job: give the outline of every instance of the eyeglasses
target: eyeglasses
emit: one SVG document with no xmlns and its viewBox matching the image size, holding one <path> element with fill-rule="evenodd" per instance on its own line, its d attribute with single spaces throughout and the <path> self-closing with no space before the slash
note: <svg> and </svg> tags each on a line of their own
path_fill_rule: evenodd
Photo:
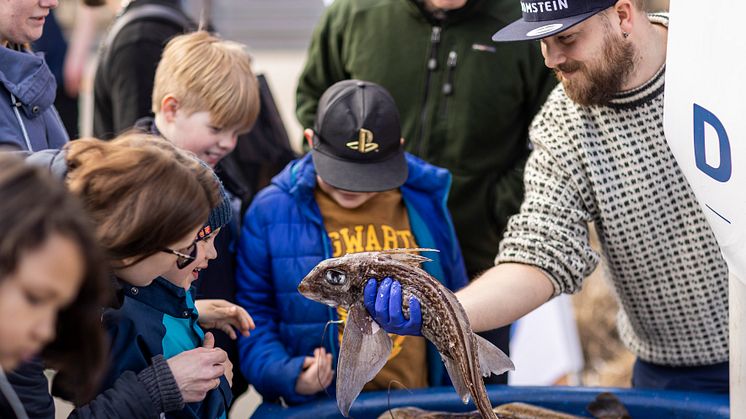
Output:
<svg viewBox="0 0 746 419">
<path fill-rule="evenodd" d="M 188 248 L 184 249 L 184 253 L 169 248 L 165 248 L 160 251 L 172 254 L 177 256 L 176 265 L 178 269 L 183 269 L 196 259 L 197 251 L 197 246 L 195 240 Z"/>
</svg>

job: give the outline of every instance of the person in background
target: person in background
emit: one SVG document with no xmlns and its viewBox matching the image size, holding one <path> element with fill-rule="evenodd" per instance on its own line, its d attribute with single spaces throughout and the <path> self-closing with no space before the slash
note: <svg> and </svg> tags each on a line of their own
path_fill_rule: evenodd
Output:
<svg viewBox="0 0 746 419">
<path fill-rule="evenodd" d="M 77 388 L 83 398 L 94 394 L 106 359 L 106 347 L 99 319 L 100 307 L 108 300 L 109 294 L 103 254 L 95 240 L 92 227 L 85 216 L 81 204 L 67 191 L 62 183 L 44 170 L 27 165 L 17 156 L 4 154 L 0 156 L 0 226 L 3 232 L 0 238 L 0 417 L 9 418 L 28 417 L 16 391 L 8 385 L 5 374 L 13 372 L 22 362 L 39 355 L 68 379 L 64 386 Z"/>
<path fill-rule="evenodd" d="M 32 151 L 60 148 L 70 139 L 54 106 L 56 87 L 54 76 L 41 55 L 33 53 L 30 49 L 30 44 L 42 36 L 46 16 L 58 5 L 58 0 L 7 0 L 0 9 L 0 147 Z"/>
<path fill-rule="evenodd" d="M 106 38 L 100 56 L 94 79 L 94 101 L 93 134 L 96 138 L 111 139 L 132 127 L 138 119 L 150 115 L 155 72 L 165 46 L 173 37 L 197 29 L 197 24 L 188 17 L 183 8 L 181 0 L 131 0 L 123 2 L 123 7 L 117 20 L 127 19 L 115 35 Z M 149 8 L 155 8 L 158 12 L 146 13 L 142 16 L 131 17 Z M 118 28 L 116 21 L 111 28 Z"/>
<path fill-rule="evenodd" d="M 542 65 L 537 44 L 493 44 L 490 38 L 496 29 L 505 25 L 520 14 L 519 4 L 513 0 L 335 0 L 327 9 L 315 31 L 308 52 L 308 60 L 298 82 L 296 114 L 303 127 L 311 126 L 322 94 L 332 84 L 345 79 L 367 80 L 381 85 L 391 93 L 401 114 L 401 124 L 406 150 L 432 164 L 446 168 L 453 174 L 453 184 L 448 203 L 470 278 L 474 278 L 491 266 L 509 216 L 517 212 L 523 195 L 523 168 L 529 152 L 528 126 L 556 82 L 550 71 Z M 481 334 L 505 352 L 509 352 L 509 327 Z M 491 383 L 506 383 L 505 374 L 485 379 Z"/>
<path fill-rule="evenodd" d="M 663 124 L 668 15 L 645 13 L 644 0 L 595 0 L 583 3 L 569 3 L 567 8 L 554 11 L 525 6 L 523 18 L 495 34 L 495 41 L 523 41 L 540 39 L 546 65 L 555 71 L 560 82 L 533 123 L 529 134 L 535 147 L 525 170 L 526 195 L 519 214 L 512 217 L 494 267 L 457 295 L 476 331 L 511 322 L 559 294 L 577 292 L 599 261 L 600 255 L 589 246 L 587 222 L 595 223 L 613 286 L 621 304 L 618 327 L 621 339 L 636 357 L 631 384 L 636 388 L 727 393 L 729 389 L 728 269 L 713 233 L 698 202 L 665 139 Z M 376 312 L 375 299 L 380 300 L 382 310 L 391 297 L 386 284 L 377 297 L 374 285 L 365 295 L 369 311 Z M 386 322 L 382 311 L 376 314 L 386 330 L 397 332 L 398 328 Z"/>
<path fill-rule="evenodd" d="M 254 201 L 245 216 L 238 250 L 237 301 L 252 314 L 258 326 L 251 336 L 238 338 L 241 370 L 266 401 L 284 400 L 288 404 L 306 403 L 319 397 L 333 381 L 333 371 L 342 338 L 346 313 L 306 299 L 297 290 L 300 280 L 321 260 L 350 253 L 401 248 L 431 248 L 440 250 L 422 267 L 451 290 L 459 289 L 468 282 L 463 261 L 446 203 L 451 176 L 446 170 L 432 166 L 403 151 L 399 116 L 393 97 L 380 86 L 366 81 L 346 80 L 335 84 L 323 95 L 313 130 L 307 129 L 304 134 L 312 150 L 310 154 L 288 165 Z M 393 336 L 394 348 L 387 364 L 364 390 L 384 390 L 390 387 L 419 388 L 444 384 L 444 366 L 436 350 L 421 337 Z"/>
<path fill-rule="evenodd" d="M 44 52 L 44 59 L 54 75 L 57 86 L 56 95 L 54 104 L 70 138 L 74 139 L 80 137 L 79 122 L 80 116 L 78 98 L 83 77 L 91 54 L 93 41 L 96 35 L 96 9 L 80 2 L 72 5 L 76 10 L 73 24 L 70 33 L 69 40 L 65 38 L 62 27 L 58 22 L 55 10 L 50 11 L 45 20 L 44 31 L 41 37 L 32 44 L 33 51 Z"/>
</svg>

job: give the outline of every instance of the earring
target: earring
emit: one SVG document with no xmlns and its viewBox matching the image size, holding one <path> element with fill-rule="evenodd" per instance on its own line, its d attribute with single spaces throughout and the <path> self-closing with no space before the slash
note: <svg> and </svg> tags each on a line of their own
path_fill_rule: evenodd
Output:
<svg viewBox="0 0 746 419">
<path fill-rule="evenodd" d="M 630 33 L 625 32 L 621 33 L 623 34 L 623 36 L 625 39 L 629 37 L 630 35 Z"/>
</svg>

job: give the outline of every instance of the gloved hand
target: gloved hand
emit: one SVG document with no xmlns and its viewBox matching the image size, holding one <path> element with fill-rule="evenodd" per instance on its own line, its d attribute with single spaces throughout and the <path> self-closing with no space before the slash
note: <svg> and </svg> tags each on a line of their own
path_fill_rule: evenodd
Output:
<svg viewBox="0 0 746 419">
<path fill-rule="evenodd" d="M 386 332 L 401 335 L 409 335 L 420 336 L 422 324 L 420 301 L 415 297 L 411 295 L 409 309 L 410 307 L 409 319 L 406 318 L 402 312 L 402 292 L 400 283 L 390 278 L 385 278 L 378 288 L 376 279 L 369 279 L 364 290 L 364 304 L 369 313 L 374 319 Z"/>
</svg>

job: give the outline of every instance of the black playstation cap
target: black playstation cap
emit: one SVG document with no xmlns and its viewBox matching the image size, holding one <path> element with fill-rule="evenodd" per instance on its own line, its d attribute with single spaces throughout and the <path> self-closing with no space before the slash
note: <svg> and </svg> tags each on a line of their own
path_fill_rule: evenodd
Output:
<svg viewBox="0 0 746 419">
<path fill-rule="evenodd" d="M 400 117 L 394 100 L 384 88 L 374 83 L 357 80 L 346 80 L 337 83 L 328 88 L 320 99 L 315 120 L 312 158 L 318 175 L 327 183 L 336 188 L 354 192 L 377 192 L 397 188 L 407 180 L 408 168 L 401 141 Z"/>
</svg>

